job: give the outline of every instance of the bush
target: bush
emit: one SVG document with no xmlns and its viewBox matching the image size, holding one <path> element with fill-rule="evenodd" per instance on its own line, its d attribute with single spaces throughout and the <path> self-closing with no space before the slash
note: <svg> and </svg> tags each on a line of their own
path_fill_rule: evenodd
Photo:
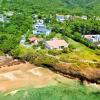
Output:
<svg viewBox="0 0 100 100">
<path fill-rule="evenodd" d="M 74 45 L 70 44 L 69 43 L 69 47 L 72 51 L 72 49 L 76 49 L 76 47 Z"/>
<path fill-rule="evenodd" d="M 47 56 L 48 55 L 40 54 L 35 54 L 33 57 L 33 59 L 31 59 L 31 63 L 32 63 L 39 66 L 43 65 L 50 66 L 51 66 L 57 63 L 59 61 L 55 59 L 55 58 Z"/>
<path fill-rule="evenodd" d="M 63 52 L 60 50 L 49 50 L 48 53 L 55 56 L 58 55 L 59 55 Z"/>
<path fill-rule="evenodd" d="M 69 48 L 64 48 L 62 51 L 62 53 L 70 53 L 72 50 Z"/>
<path fill-rule="evenodd" d="M 22 46 L 19 46 L 17 47 L 11 51 L 11 55 L 15 58 L 18 58 L 22 60 L 30 61 L 35 53 L 35 51 L 34 50 L 30 48 L 26 48 Z"/>
<path fill-rule="evenodd" d="M 96 54 L 95 52 L 96 55 L 100 55 L 100 50 L 96 50 Z"/>
</svg>

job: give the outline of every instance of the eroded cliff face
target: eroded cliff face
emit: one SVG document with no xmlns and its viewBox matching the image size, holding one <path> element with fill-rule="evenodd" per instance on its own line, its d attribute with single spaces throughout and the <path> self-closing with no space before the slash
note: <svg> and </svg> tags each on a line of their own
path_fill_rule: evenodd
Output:
<svg viewBox="0 0 100 100">
<path fill-rule="evenodd" d="M 84 80 L 95 83 L 100 84 L 100 68 L 92 67 L 94 68 L 90 67 L 83 67 L 85 68 L 81 67 L 83 68 L 79 67 L 75 67 L 71 64 L 63 63 L 59 63 L 57 64 L 52 66 L 54 70 L 64 74 L 64 75 L 68 75 L 73 77 L 78 78 L 83 82 Z"/>
</svg>

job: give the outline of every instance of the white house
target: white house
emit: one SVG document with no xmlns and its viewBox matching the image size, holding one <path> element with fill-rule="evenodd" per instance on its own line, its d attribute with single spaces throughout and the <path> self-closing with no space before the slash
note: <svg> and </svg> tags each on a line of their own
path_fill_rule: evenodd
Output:
<svg viewBox="0 0 100 100">
<path fill-rule="evenodd" d="M 9 16 L 9 17 L 14 15 L 14 13 L 15 12 L 11 11 L 6 12 L 5 10 L 4 14 L 7 16 Z"/>
<path fill-rule="evenodd" d="M 83 15 L 82 17 L 81 15 L 81 19 L 86 20 L 88 19 L 88 17 Z"/>
<path fill-rule="evenodd" d="M 4 18 L 3 14 L 0 14 L 0 22 L 4 22 Z"/>
<path fill-rule="evenodd" d="M 100 17 L 96 17 L 96 20 L 100 20 Z"/>
<path fill-rule="evenodd" d="M 100 40 L 100 35 L 96 34 L 98 35 L 84 35 L 84 38 L 90 41 L 91 42 L 99 42 Z"/>
<path fill-rule="evenodd" d="M 42 34 L 49 35 L 51 32 L 52 31 L 44 27 L 40 27 L 35 30 L 33 30 L 33 34 L 40 35 L 38 34 Z"/>
<path fill-rule="evenodd" d="M 64 15 L 60 15 L 56 14 L 56 20 L 59 22 L 64 22 L 65 18 L 65 16 Z"/>
<path fill-rule="evenodd" d="M 100 44 L 99 44 L 96 46 L 100 47 Z"/>
<path fill-rule="evenodd" d="M 46 41 L 45 43 L 45 47 L 48 49 L 59 49 L 60 50 L 64 48 L 68 47 L 68 43 L 64 40 L 60 39 L 53 39 L 49 41 Z"/>
<path fill-rule="evenodd" d="M 40 23 L 37 23 L 33 25 L 33 28 L 36 29 L 43 27 L 45 27 L 45 25 Z"/>
<path fill-rule="evenodd" d="M 44 21 L 42 20 L 37 20 L 37 23 L 33 25 L 33 34 L 40 35 L 38 34 L 42 34 L 49 35 L 51 32 L 51 30 L 46 28 L 45 24 L 44 26 Z"/>
<path fill-rule="evenodd" d="M 65 20 L 72 20 L 73 16 L 71 15 L 65 15 Z"/>
</svg>

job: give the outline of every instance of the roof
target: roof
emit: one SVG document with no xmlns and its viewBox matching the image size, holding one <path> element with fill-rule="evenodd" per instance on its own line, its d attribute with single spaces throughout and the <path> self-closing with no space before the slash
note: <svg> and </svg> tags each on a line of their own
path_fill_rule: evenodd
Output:
<svg viewBox="0 0 100 100">
<path fill-rule="evenodd" d="M 95 38 L 100 38 L 100 35 L 84 35 L 84 38 L 88 39 Z"/>
<path fill-rule="evenodd" d="M 92 35 L 84 35 L 84 38 L 89 39 L 93 38 L 92 37 Z"/>
<path fill-rule="evenodd" d="M 59 47 L 60 46 L 68 46 L 68 42 L 67 44 L 65 40 L 57 39 L 52 39 L 54 40 L 47 41 L 47 44 L 52 47 L 55 48 Z"/>
<path fill-rule="evenodd" d="M 60 19 L 64 19 L 64 15 L 58 15 L 57 13 L 56 18 Z"/>
<path fill-rule="evenodd" d="M 50 31 L 50 30 L 44 27 L 39 27 L 38 26 L 37 31 L 41 31 L 41 32 L 45 33 L 49 31 Z"/>
<path fill-rule="evenodd" d="M 35 41 L 39 39 L 35 37 L 31 37 L 30 39 L 29 37 L 29 41 Z"/>
</svg>

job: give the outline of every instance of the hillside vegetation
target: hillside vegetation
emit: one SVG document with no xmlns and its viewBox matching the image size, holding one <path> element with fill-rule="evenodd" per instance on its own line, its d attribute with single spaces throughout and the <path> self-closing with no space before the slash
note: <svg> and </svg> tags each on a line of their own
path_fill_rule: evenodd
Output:
<svg viewBox="0 0 100 100">
<path fill-rule="evenodd" d="M 38 9 L 39 13 L 41 11 L 49 11 L 47 12 L 46 13 L 50 12 L 48 13 L 59 12 L 63 13 L 62 12 L 66 13 L 81 14 L 85 14 L 89 15 L 87 14 L 96 15 L 100 15 L 99 10 L 100 12 L 100 1 L 98 0 L 1 0 L 1 3 L 4 7 L 4 5 L 8 7 L 9 9 L 13 9 L 22 10 L 20 9 L 24 7 L 24 10 L 27 10 L 27 8 L 33 10 L 31 9 L 36 9 L 36 12 Z"/>
</svg>

